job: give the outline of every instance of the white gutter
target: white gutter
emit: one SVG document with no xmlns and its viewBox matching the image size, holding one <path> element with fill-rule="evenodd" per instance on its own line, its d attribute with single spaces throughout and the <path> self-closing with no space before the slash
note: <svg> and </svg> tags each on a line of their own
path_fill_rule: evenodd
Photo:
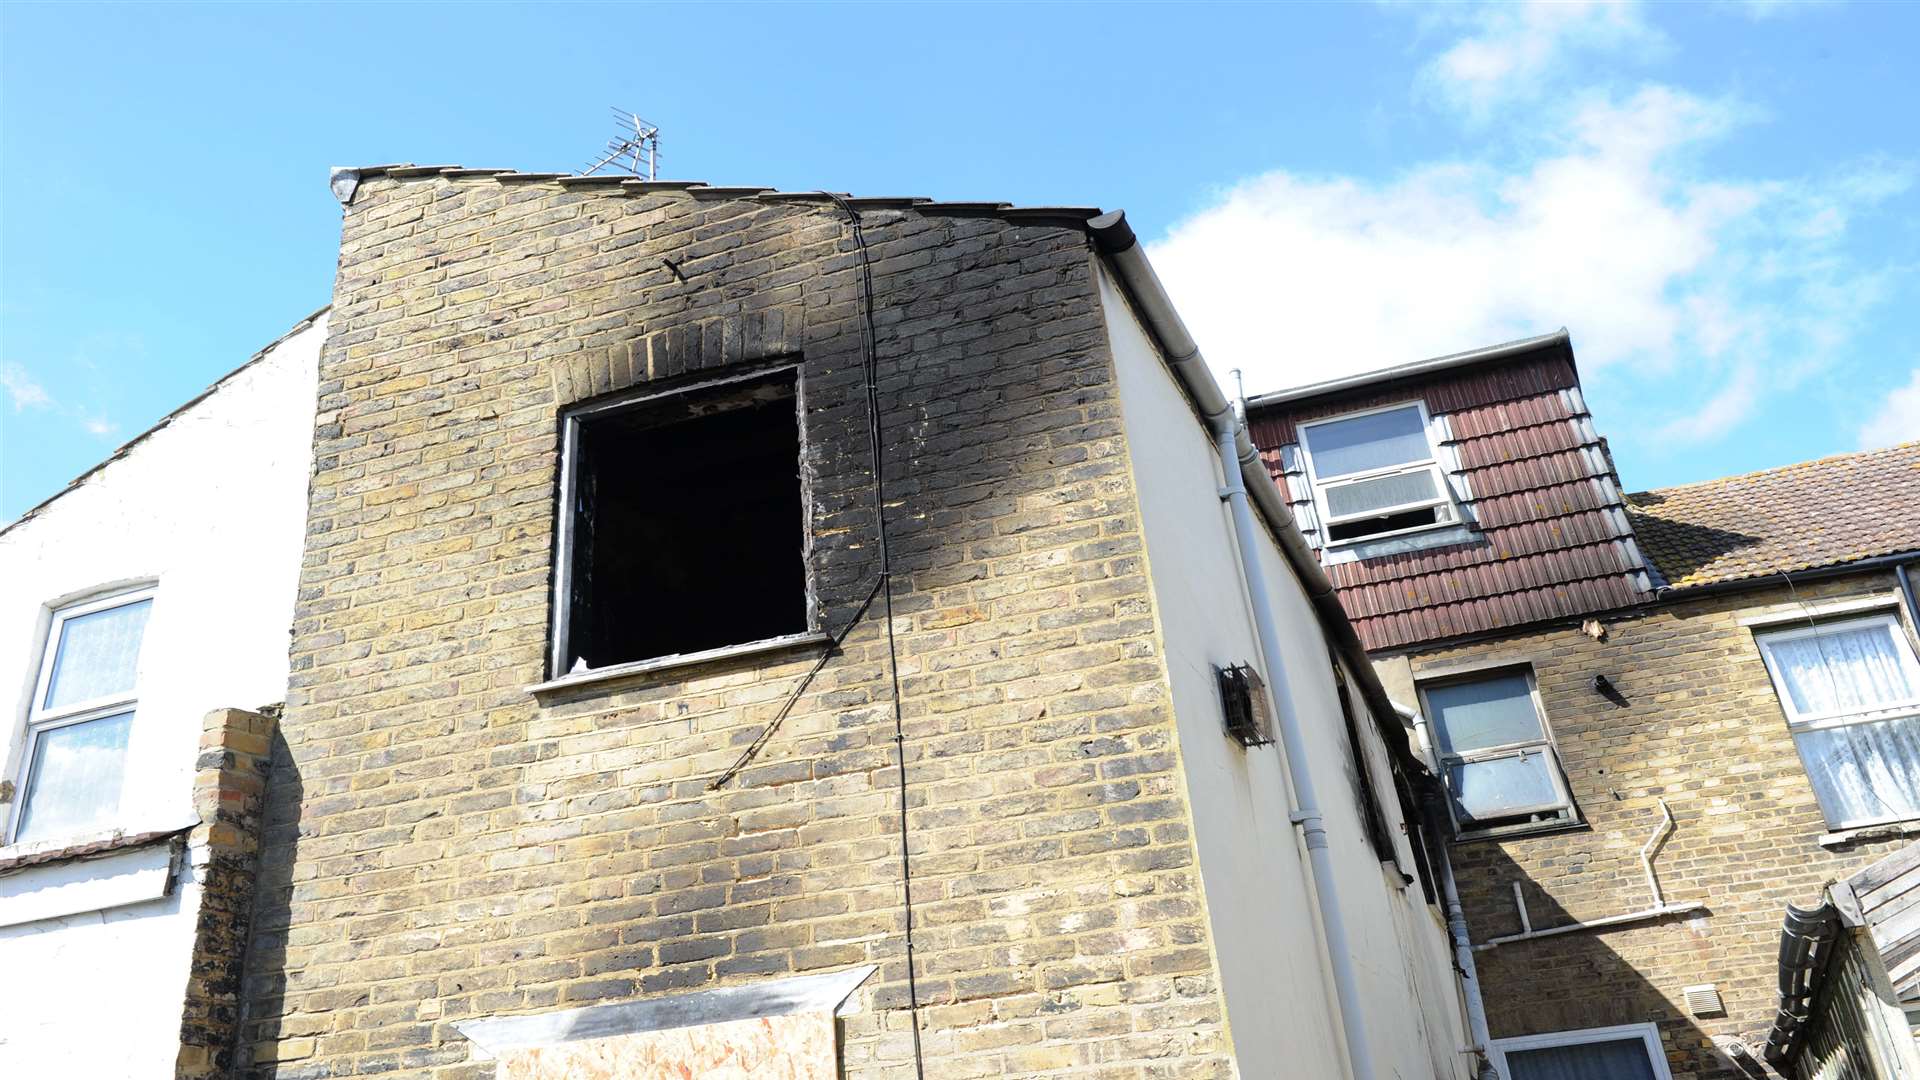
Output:
<svg viewBox="0 0 1920 1080">
<path fill-rule="evenodd" d="M 1278 629 L 1262 565 L 1249 496 L 1262 496 L 1261 509 L 1296 575 L 1314 600 L 1323 625 L 1329 621 L 1324 603 L 1331 600 L 1347 641 L 1327 627 L 1370 703 L 1387 698 L 1363 650 L 1354 658 L 1359 643 L 1332 595 L 1332 588 L 1301 536 L 1234 411 L 1217 385 L 1120 211 L 1089 220 L 1091 235 L 1164 351 L 1169 365 L 1204 416 L 1215 437 L 1224 480 L 1219 496 L 1229 505 L 1239 559 L 1248 593 L 1295 801 L 1292 821 L 1302 829 L 1336 992 L 1338 1020 L 1353 1080 L 1378 1080 L 1363 1019 L 1357 973 L 1308 756 L 1301 716 L 1292 707 Z M 1398 719 L 1389 707 L 1383 718 L 1399 729 Z M 1289 537 L 1300 550 L 1290 551 Z"/>
</svg>

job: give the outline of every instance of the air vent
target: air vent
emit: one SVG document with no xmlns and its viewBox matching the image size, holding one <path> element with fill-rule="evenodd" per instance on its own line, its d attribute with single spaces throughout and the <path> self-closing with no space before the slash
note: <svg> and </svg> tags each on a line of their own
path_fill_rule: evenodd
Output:
<svg viewBox="0 0 1920 1080">
<path fill-rule="evenodd" d="M 1720 992 L 1715 984 L 1702 984 L 1683 988 L 1684 1001 L 1688 1012 L 1694 1017 L 1708 1017 L 1724 1015 L 1724 1005 Z"/>
<path fill-rule="evenodd" d="M 1249 664 L 1215 669 L 1223 702 L 1225 731 L 1243 746 L 1264 745 L 1273 741 L 1264 684 L 1257 672 Z"/>
</svg>

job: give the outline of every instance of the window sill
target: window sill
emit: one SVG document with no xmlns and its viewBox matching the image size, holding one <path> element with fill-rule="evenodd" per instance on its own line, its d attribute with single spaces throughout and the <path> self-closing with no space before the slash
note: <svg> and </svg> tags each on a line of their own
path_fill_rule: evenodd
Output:
<svg viewBox="0 0 1920 1080">
<path fill-rule="evenodd" d="M 1920 819 L 1869 825 L 1828 832 L 1818 838 L 1818 843 L 1824 847 L 1837 847 L 1858 841 L 1871 841 L 1920 835 Z"/>
<path fill-rule="evenodd" d="M 789 650 L 825 646 L 832 642 L 832 636 L 822 631 L 810 631 L 690 653 L 676 654 L 604 667 L 567 675 L 526 687 L 527 692 L 537 696 L 733 659 Z"/>
<path fill-rule="evenodd" d="M 1451 842 L 1457 844 L 1465 844 L 1477 842 L 1530 838 L 1568 832 L 1589 830 L 1591 826 L 1581 818 L 1566 821 L 1503 826 L 1489 829 L 1455 834 Z"/>
<path fill-rule="evenodd" d="M 96 856 L 143 846 L 176 836 L 193 828 L 195 822 L 186 822 L 163 828 L 103 830 L 61 838 L 0 846 L 0 873 L 30 866 Z"/>
</svg>

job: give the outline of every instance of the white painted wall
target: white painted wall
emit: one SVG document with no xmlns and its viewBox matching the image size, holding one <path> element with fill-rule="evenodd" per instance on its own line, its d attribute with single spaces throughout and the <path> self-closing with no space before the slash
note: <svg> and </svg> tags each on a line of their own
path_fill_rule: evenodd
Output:
<svg viewBox="0 0 1920 1080">
<path fill-rule="evenodd" d="M 141 652 L 127 782 L 115 828 L 136 833 L 191 824 L 191 784 L 203 717 L 217 707 L 256 708 L 285 698 L 288 640 L 302 549 L 317 386 L 317 358 L 327 322 L 322 314 L 48 505 L 0 535 L 0 702 L 4 702 L 4 778 L 19 781 L 24 725 L 52 610 L 76 598 L 127 582 L 158 582 Z M 185 873 L 166 897 L 0 926 L 0 1076 L 171 1077 L 199 892 Z M 155 854 L 149 849 L 98 859 L 29 866 L 0 876 L 0 923 L 9 904 L 25 917 L 53 906 L 72 910 L 74 890 L 90 891 L 109 904 L 139 894 L 120 886 Z"/>
<path fill-rule="evenodd" d="M 1213 667 L 1250 662 L 1264 671 L 1226 506 L 1217 496 L 1222 467 L 1210 437 L 1114 282 L 1100 267 L 1101 289 L 1128 437 L 1157 616 L 1161 624 L 1205 894 L 1241 1077 L 1344 1077 L 1333 983 L 1321 937 L 1306 851 L 1289 819 L 1292 796 L 1280 745 L 1244 749 L 1224 734 Z M 1444 931 L 1416 885 L 1406 886 L 1377 859 L 1365 832 L 1325 634 L 1276 543 L 1262 531 L 1263 564 L 1280 624 L 1289 695 L 1280 705 L 1301 714 L 1355 954 L 1380 1079 L 1467 1078 L 1468 1061 L 1453 1051 L 1465 1043 Z M 1370 728 L 1365 732 L 1379 804 L 1397 833 L 1401 816 L 1386 779 L 1387 749 Z M 1413 872 L 1413 860 L 1402 839 L 1401 865 Z"/>
</svg>

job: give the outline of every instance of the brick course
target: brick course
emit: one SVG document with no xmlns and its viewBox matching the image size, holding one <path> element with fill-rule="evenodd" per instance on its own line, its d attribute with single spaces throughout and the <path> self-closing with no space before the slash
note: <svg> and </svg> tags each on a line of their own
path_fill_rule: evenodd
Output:
<svg viewBox="0 0 1920 1080">
<path fill-rule="evenodd" d="M 1658 800 L 1667 800 L 1677 827 L 1654 860 L 1668 902 L 1705 901 L 1706 917 L 1677 917 L 1500 946 L 1477 957 L 1493 1037 L 1651 1021 L 1660 1023 L 1675 1080 L 1737 1077 L 1712 1050 L 1712 1035 L 1762 1035 L 1772 1022 L 1777 984 L 1775 957 L 1786 903 L 1814 904 L 1825 883 L 1859 869 L 1907 839 L 1862 837 L 1831 848 L 1818 842 L 1827 830 L 1744 616 L 1801 612 L 1800 602 L 1893 594 L 1891 575 L 1866 573 L 1788 588 L 1778 585 L 1672 603 L 1609 621 L 1605 642 L 1568 627 L 1422 653 L 1413 659 L 1414 674 L 1499 658 L 1532 662 L 1546 715 L 1586 827 L 1551 834 L 1465 842 L 1451 848 L 1474 941 L 1520 931 L 1510 884 L 1521 880 L 1535 928 L 1640 910 L 1652 903 L 1637 855 L 1660 820 Z M 1724 1018 L 1690 1018 L 1680 999 L 1683 986 L 1716 982 L 1727 1004 Z M 1629 703 L 1620 708 L 1590 688 L 1594 675 L 1605 674 Z"/>
<path fill-rule="evenodd" d="M 331 333 L 322 358 L 309 528 L 295 627 L 284 747 L 275 761 L 244 1037 L 252 1076 L 489 1076 L 451 1022 L 879 963 L 842 1035 L 848 1077 L 910 1076 L 891 712 L 878 614 L 857 626 L 760 757 L 721 791 L 708 791 L 814 659 L 806 653 L 724 662 L 620 685 L 533 697 L 545 670 L 560 410 L 602 394 L 780 360 L 800 361 L 818 625 L 840 628 L 875 580 L 855 261 L 845 224 L 832 208 L 680 193 L 635 195 L 547 182 L 376 178 L 363 182 L 346 216 Z M 865 213 L 874 274 L 904 712 L 921 1016 L 930 1076 L 1214 1077 L 1232 1075 L 1106 342 L 1085 238 L 1068 229 L 880 210 Z"/>
</svg>

